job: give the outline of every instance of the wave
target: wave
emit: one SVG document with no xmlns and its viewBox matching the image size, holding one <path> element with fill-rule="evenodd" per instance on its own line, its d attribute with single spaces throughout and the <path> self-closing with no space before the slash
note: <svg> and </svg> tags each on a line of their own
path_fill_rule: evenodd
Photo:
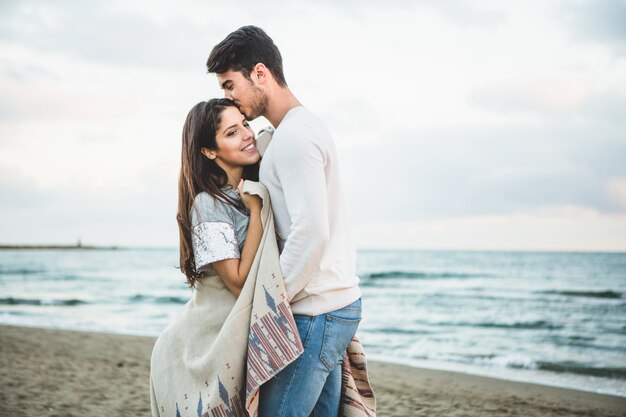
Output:
<svg viewBox="0 0 626 417">
<path fill-rule="evenodd" d="M 392 271 L 386 271 L 367 273 L 359 274 L 360 277 L 367 280 L 402 278 L 417 279 L 434 279 L 457 278 L 464 278 L 483 277 L 487 275 L 483 274 L 475 274 L 451 272 L 425 272 L 405 271 L 396 270 Z"/>
<path fill-rule="evenodd" d="M 435 358 L 441 360 L 460 363 L 467 363 L 482 366 L 486 365 L 514 369 L 538 370 L 557 373 L 570 373 L 588 376 L 622 379 L 626 379 L 626 368 L 622 367 L 600 366 L 571 361 L 538 361 L 523 355 L 500 356 L 491 354 L 485 355 L 443 355 Z"/>
<path fill-rule="evenodd" d="M 395 327 L 381 327 L 377 328 L 369 328 L 363 332 L 372 333 L 395 334 L 400 334 L 421 335 L 432 334 L 436 332 L 426 330 L 406 329 Z"/>
<path fill-rule="evenodd" d="M 0 298 L 0 305 L 50 305 L 73 306 L 78 305 L 87 304 L 88 302 L 78 299 L 52 300 L 44 299 L 24 299 L 9 297 L 5 298 Z"/>
<path fill-rule="evenodd" d="M 26 268 L 28 267 L 23 268 L 17 267 L 18 268 L 6 267 L 1 267 L 0 265 L 0 275 L 23 275 L 36 274 L 45 272 L 45 270 L 43 269 L 31 268 Z"/>
<path fill-rule="evenodd" d="M 571 373 L 589 376 L 604 377 L 611 378 L 626 379 L 626 368 L 618 367 L 600 367 L 588 366 L 575 362 L 552 362 L 538 361 L 536 364 L 536 369 L 560 373 Z"/>
<path fill-rule="evenodd" d="M 522 329 L 537 329 L 554 330 L 561 329 L 565 326 L 551 323 L 547 321 L 541 320 L 536 321 L 526 322 L 504 323 L 495 323 L 487 322 L 483 323 L 469 324 L 474 327 L 493 328 L 499 328 Z"/>
<path fill-rule="evenodd" d="M 551 335 L 546 339 L 559 345 L 569 345 L 576 346 L 585 344 L 586 345 L 591 346 L 590 342 L 596 341 L 596 337 L 592 336 L 572 335 L 561 335 L 555 334 L 557 335 Z"/>
<path fill-rule="evenodd" d="M 129 301 L 133 303 L 142 303 L 149 302 L 157 304 L 184 304 L 189 301 L 189 297 L 163 296 L 159 297 L 155 296 L 150 296 L 141 294 L 137 294 L 129 298 Z"/>
<path fill-rule="evenodd" d="M 602 339 L 599 340 L 595 337 L 575 336 L 570 336 L 550 335 L 544 339 L 552 344 L 561 347 L 565 346 L 568 347 L 574 347 L 585 348 L 589 355 L 593 355 L 592 351 L 601 351 L 615 353 L 626 353 L 626 346 L 623 346 L 618 343 L 612 344 L 602 344 Z"/>
<path fill-rule="evenodd" d="M 603 291 L 569 291 L 567 290 L 563 291 L 553 290 L 548 291 L 542 291 L 537 293 L 544 294 L 557 295 L 561 295 L 571 297 L 583 297 L 592 298 L 615 299 L 619 299 L 624 298 L 624 294 L 622 292 L 618 292 L 609 290 Z"/>
<path fill-rule="evenodd" d="M 29 268 L 4 268 L 0 267 L 0 276 L 7 275 L 15 275 L 22 276 L 19 278 L 23 280 L 50 281 L 72 281 L 86 280 L 91 279 L 84 275 L 71 274 L 43 269 Z"/>
<path fill-rule="evenodd" d="M 537 321 L 508 323 L 486 322 L 439 322 L 435 323 L 425 322 L 417 322 L 417 323 L 429 325 L 457 327 L 466 327 L 489 328 L 516 329 L 531 329 L 554 330 L 562 329 L 565 326 L 542 320 Z"/>
</svg>

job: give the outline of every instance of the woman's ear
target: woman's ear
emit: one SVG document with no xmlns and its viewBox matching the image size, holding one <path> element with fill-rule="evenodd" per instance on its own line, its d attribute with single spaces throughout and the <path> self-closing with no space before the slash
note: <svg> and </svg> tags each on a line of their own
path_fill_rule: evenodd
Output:
<svg viewBox="0 0 626 417">
<path fill-rule="evenodd" d="M 217 156 L 215 152 L 207 148 L 201 148 L 201 153 L 209 159 L 214 160 L 216 157 Z"/>
</svg>

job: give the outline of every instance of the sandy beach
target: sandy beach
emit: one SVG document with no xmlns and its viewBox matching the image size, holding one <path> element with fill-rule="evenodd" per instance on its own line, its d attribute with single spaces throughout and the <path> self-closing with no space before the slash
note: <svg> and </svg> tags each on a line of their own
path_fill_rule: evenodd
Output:
<svg viewBox="0 0 626 417">
<path fill-rule="evenodd" d="M 146 337 L 7 326 L 1 325 L 0 361 L 1 377 L 0 416 L 148 416 L 150 412 L 148 391 L 149 363 L 154 338 Z M 626 416 L 626 398 L 610 396 L 442 371 L 436 371 L 380 362 L 370 362 L 370 374 L 378 400 L 378 415 L 382 417 L 419 416 L 543 416 Z"/>
</svg>

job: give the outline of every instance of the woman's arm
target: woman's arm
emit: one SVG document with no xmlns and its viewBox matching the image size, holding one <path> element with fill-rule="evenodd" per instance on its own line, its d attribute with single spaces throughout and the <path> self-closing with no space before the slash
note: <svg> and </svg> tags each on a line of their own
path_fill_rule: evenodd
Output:
<svg viewBox="0 0 626 417">
<path fill-rule="evenodd" d="M 239 259 L 226 259 L 219 261 L 213 262 L 213 267 L 228 289 L 232 292 L 235 297 L 238 297 L 249 273 L 255 256 L 260 243 L 263 231 L 261 221 L 261 214 L 262 202 L 259 196 L 242 193 L 240 184 L 239 189 L 242 200 L 248 209 L 250 213 L 249 223 L 245 240 Z"/>
</svg>

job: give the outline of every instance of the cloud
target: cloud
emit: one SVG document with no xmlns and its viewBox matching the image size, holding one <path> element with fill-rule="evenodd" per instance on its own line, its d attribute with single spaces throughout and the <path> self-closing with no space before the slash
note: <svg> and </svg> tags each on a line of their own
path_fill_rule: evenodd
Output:
<svg viewBox="0 0 626 417">
<path fill-rule="evenodd" d="M 385 142 L 342 150 L 342 168 L 350 203 L 355 206 L 351 213 L 359 222 L 392 213 L 395 220 L 444 218 L 448 216 L 509 214 L 542 206 L 573 206 L 586 207 L 604 214 L 622 212 L 623 208 L 605 194 L 605 184 L 612 178 L 626 176 L 623 157 L 626 153 L 626 141 L 618 139 L 626 133 L 625 129 L 571 126 L 551 125 L 509 125 L 496 128 L 464 128 L 432 131 L 398 132 L 390 135 Z M 363 191 L 362 184 L 367 184 L 369 191 Z"/>
<path fill-rule="evenodd" d="M 626 9 L 626 1 L 622 0 L 587 0 L 576 2 L 564 2 L 561 8 L 561 12 L 573 39 L 596 42 L 614 48 L 617 53 L 621 55 L 626 54 Z"/>
<path fill-rule="evenodd" d="M 589 209 L 572 206 L 549 206 L 540 210 L 522 211 L 505 215 L 477 216 L 457 216 L 431 221 L 412 220 L 403 222 L 394 220 L 383 222 L 372 222 L 356 224 L 352 227 L 355 240 L 360 248 L 417 249 L 443 249 L 454 250 L 471 248 L 475 250 L 582 251 L 592 249 L 598 251 L 624 251 L 626 247 L 626 214 L 601 214 Z"/>
<path fill-rule="evenodd" d="M 229 28 L 217 15 L 206 15 L 206 25 L 201 25 L 194 21 L 176 15 L 164 21 L 156 21 L 145 15 L 123 7 L 120 3 L 100 1 L 84 2 L 67 1 L 63 2 L 27 1 L 29 2 L 13 2 L 6 6 L 3 15 L 0 19 L 0 35 L 5 42 L 18 43 L 43 53 L 54 52 L 76 59 L 123 67 L 141 67 L 166 68 L 171 70 L 202 66 L 203 62 L 198 59 L 198 50 L 206 49 L 206 39 L 226 32 Z"/>
<path fill-rule="evenodd" d="M 608 123 L 615 126 L 623 126 L 626 115 L 626 92 L 615 88 L 607 89 L 596 86 L 587 80 L 577 79 L 555 79 L 515 79 L 492 82 L 476 88 L 469 95 L 469 102 L 477 108 L 483 109 L 495 114 L 507 116 L 528 116 L 530 120 L 553 121 L 559 120 L 573 123 L 577 121 L 584 121 L 590 123 Z"/>
<path fill-rule="evenodd" d="M 609 91 L 603 91 L 588 95 L 583 102 L 580 111 L 581 113 L 590 118 L 612 122 L 616 125 L 623 126 L 626 119 L 626 90 L 621 89 L 613 89 Z"/>
<path fill-rule="evenodd" d="M 14 211 L 18 211 L 37 206 L 44 207 L 54 198 L 54 192 L 36 184 L 30 179 L 26 177 L 19 172 L 11 169 L 0 167 L 0 194 L 7 197 L 0 200 L 0 207 L 6 210 Z"/>
<path fill-rule="evenodd" d="M 316 3 L 324 3 L 351 14 L 359 14 L 369 10 L 380 11 L 381 8 L 402 13 L 413 13 L 419 10 L 432 10 L 436 12 L 446 19 L 459 25 L 466 26 L 484 26 L 491 27 L 505 22 L 505 14 L 499 6 L 498 2 L 493 2 L 483 1 L 479 3 L 475 3 L 459 0 L 389 0 L 385 1 L 375 0 L 349 0 L 340 2 L 326 1 Z"/>
<path fill-rule="evenodd" d="M 575 112 L 580 108 L 589 92 L 591 86 L 583 80 L 565 80 L 556 78 L 543 80 L 531 79 L 515 79 L 492 82 L 471 92 L 469 98 L 472 104 L 491 111 L 506 113 L 515 112 L 547 113 L 552 114 L 558 113 L 565 114 Z"/>
<path fill-rule="evenodd" d="M 484 28 L 491 28 L 506 23 L 506 15 L 504 11 L 497 2 L 484 2 L 475 3 L 459 0 L 449 0 L 447 1 L 431 1 L 423 2 L 428 6 L 433 8 L 443 15 L 457 24 L 465 26 L 478 26 Z"/>
<path fill-rule="evenodd" d="M 3 198 L 0 204 L 0 228 L 2 232 L 2 243 L 22 243 L 26 244 L 47 243 L 57 243 L 70 244 L 80 238 L 86 244 L 121 245 L 176 246 L 178 235 L 175 217 L 177 198 L 175 184 L 152 183 L 152 186 L 139 191 L 131 187 L 80 187 L 67 184 L 63 186 L 43 187 L 20 173 L 3 169 L 0 184 L 0 194 L 10 198 Z"/>
<path fill-rule="evenodd" d="M 622 155 L 626 154 L 626 101 L 622 87 L 625 61 L 611 51 L 621 42 L 614 32 L 611 42 L 588 44 L 599 36 L 573 17 L 568 22 L 586 36 L 570 38 L 555 10 L 571 10 L 557 2 L 525 3 L 435 1 L 295 2 L 281 1 L 266 3 L 239 1 L 222 5 L 201 1 L 174 4 L 163 0 L 142 1 L 50 2 L 36 0 L 0 2 L 0 175 L 0 191 L 15 198 L 1 203 L 3 236 L 15 241 L 74 241 L 80 235 L 86 243 L 176 245 L 175 204 L 181 127 L 188 110 L 198 101 L 221 94 L 213 75 L 207 75 L 203 64 L 212 46 L 238 27 L 252 22 L 266 29 L 282 50 L 288 82 L 299 99 L 327 123 L 337 143 L 351 219 L 358 225 L 378 224 L 379 242 L 398 242 L 384 228 L 422 233 L 448 245 L 446 233 L 472 248 L 471 235 L 485 226 L 497 236 L 499 226 L 521 222 L 533 228 L 564 215 L 572 225 L 579 218 L 604 230 L 624 212 L 622 179 L 626 177 Z M 526 234 L 528 245 L 542 240 Z M 256 121 L 257 130 L 268 122 Z M 593 10 L 591 2 L 580 7 Z"/>
<path fill-rule="evenodd" d="M 626 178 L 614 178 L 606 181 L 606 191 L 608 198 L 616 203 L 621 209 L 626 211 Z"/>
</svg>

